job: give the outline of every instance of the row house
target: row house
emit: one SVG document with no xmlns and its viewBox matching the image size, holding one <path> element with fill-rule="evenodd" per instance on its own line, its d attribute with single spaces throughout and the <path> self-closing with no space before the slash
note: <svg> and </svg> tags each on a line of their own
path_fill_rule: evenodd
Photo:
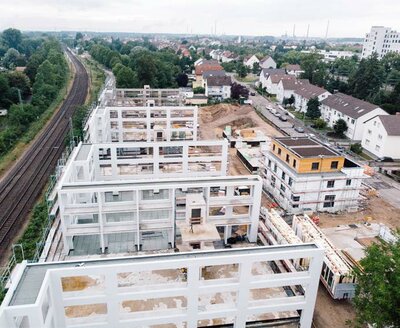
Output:
<svg viewBox="0 0 400 328">
<path fill-rule="evenodd" d="M 329 127 L 333 127 L 338 119 L 342 119 L 347 123 L 348 129 L 345 134 L 349 139 L 356 140 L 361 140 L 363 136 L 365 122 L 378 115 L 388 115 L 385 111 L 378 106 L 342 93 L 335 93 L 337 94 L 330 95 L 321 101 L 321 116 L 327 123 Z"/>
<path fill-rule="evenodd" d="M 304 114 L 307 110 L 307 104 L 309 100 L 313 98 L 317 98 L 320 102 L 327 98 L 331 93 L 323 88 L 314 85 L 309 83 L 308 84 L 306 83 L 301 86 L 294 91 L 295 103 L 296 112 L 297 111 L 304 112 Z"/>
</svg>

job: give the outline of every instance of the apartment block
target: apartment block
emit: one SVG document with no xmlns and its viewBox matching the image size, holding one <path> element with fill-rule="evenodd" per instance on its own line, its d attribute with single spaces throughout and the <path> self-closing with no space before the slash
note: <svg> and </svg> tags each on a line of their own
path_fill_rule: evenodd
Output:
<svg viewBox="0 0 400 328">
<path fill-rule="evenodd" d="M 99 106 L 92 113 L 85 127 L 85 141 L 95 143 L 120 142 L 145 141 L 165 141 L 188 140 L 197 140 L 198 110 L 198 106 L 168 106 L 108 107 Z"/>
<path fill-rule="evenodd" d="M 193 328 L 227 325 L 233 327 L 259 326 L 311 327 L 314 306 L 318 288 L 318 279 L 322 265 L 323 249 L 314 244 L 292 245 L 220 250 L 204 252 L 158 254 L 130 257 L 63 262 L 29 264 L 25 261 L 21 263 L 0 309 L 0 326 L 10 328 L 24 328 L 109 327 L 163 327 L 167 326 Z M 278 275 L 270 268 L 269 263 L 308 257 L 310 265 L 304 270 Z"/>
<path fill-rule="evenodd" d="M 370 56 L 374 53 L 377 53 L 379 59 L 383 58 L 388 52 L 393 52 L 400 53 L 400 33 L 388 27 L 380 26 L 372 26 L 370 32 L 366 34 L 363 46 L 362 54 L 362 58 L 366 58 Z"/>
<path fill-rule="evenodd" d="M 263 188 L 272 195 L 283 209 L 289 213 L 300 213 L 304 211 L 314 212 L 322 211 L 335 212 L 345 210 L 357 210 L 362 180 L 367 177 L 360 166 L 329 147 L 312 138 L 306 137 L 293 138 L 289 137 L 277 137 L 272 140 L 270 149 L 264 153 Z"/>
</svg>

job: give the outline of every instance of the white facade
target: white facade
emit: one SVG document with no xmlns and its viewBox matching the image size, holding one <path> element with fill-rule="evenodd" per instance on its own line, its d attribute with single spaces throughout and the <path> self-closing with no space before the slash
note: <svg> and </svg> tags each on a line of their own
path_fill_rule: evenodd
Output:
<svg viewBox="0 0 400 328">
<path fill-rule="evenodd" d="M 389 134 L 384 125 L 381 119 L 381 116 L 376 116 L 366 122 L 364 127 L 362 140 L 361 143 L 362 147 L 379 158 L 384 157 L 390 157 L 394 159 L 400 159 L 400 134 Z M 390 120 L 396 120 L 400 125 L 400 120 L 398 116 L 390 116 Z"/>
<path fill-rule="evenodd" d="M 326 121 L 328 126 L 332 128 L 337 121 L 337 120 L 342 119 L 346 122 L 348 128 L 345 134 L 349 139 L 354 140 L 362 140 L 365 129 L 365 122 L 378 115 L 388 115 L 388 113 L 382 109 L 377 106 L 375 109 L 369 111 L 365 111 L 364 110 L 365 114 L 360 116 L 361 115 L 357 111 L 351 112 L 343 110 L 343 106 L 333 106 L 326 104 L 322 101 L 320 108 L 321 113 L 321 117 Z M 332 97 L 336 97 L 333 94 Z M 361 107 L 358 109 L 361 110 Z"/>
<path fill-rule="evenodd" d="M 307 105 L 308 101 L 312 98 L 306 97 L 304 96 L 299 94 L 294 91 L 295 103 L 294 103 L 296 111 L 299 111 L 305 113 L 307 110 Z M 315 95 L 315 97 L 317 97 L 320 102 L 332 94 L 328 91 L 324 91 L 326 92 L 320 93 Z"/>
<path fill-rule="evenodd" d="M 212 97 L 222 99 L 227 99 L 231 97 L 231 85 L 212 86 L 208 85 L 207 81 L 206 79 L 205 91 L 205 95 L 208 97 Z"/>
<path fill-rule="evenodd" d="M 276 66 L 277 66 L 275 61 L 274 61 L 272 57 L 269 56 L 265 58 L 260 62 L 260 67 L 263 68 L 276 68 Z"/>
<path fill-rule="evenodd" d="M 86 141 L 94 143 L 121 142 L 142 141 L 163 141 L 186 140 L 197 140 L 198 106 L 176 106 L 172 107 L 168 106 L 156 107 L 103 107 L 99 106 L 94 111 L 88 121 L 85 128 L 86 132 Z"/>
<path fill-rule="evenodd" d="M 277 158 L 272 153 L 266 153 L 267 168 L 264 172 L 263 176 L 264 180 L 263 186 L 278 202 L 281 207 L 289 213 L 316 212 L 334 212 L 357 209 L 362 180 L 366 178 L 361 167 L 347 168 L 343 168 L 341 172 L 320 174 L 316 173 L 309 173 L 299 174 L 292 170 L 284 163 Z M 333 180 L 334 187 L 328 187 Z M 331 202 L 327 200 L 332 198 L 335 199 Z"/>
<path fill-rule="evenodd" d="M 278 323 L 281 314 L 283 319 L 293 316 L 299 318 L 299 328 L 310 328 L 315 304 L 324 250 L 313 244 L 305 244 L 222 250 L 218 251 L 152 255 L 98 260 L 86 260 L 82 262 L 64 262 L 32 264 L 22 263 L 0 309 L 0 326 L 10 328 L 59 328 L 88 326 L 93 327 L 153 327 L 159 325 L 171 324 L 177 327 L 195 328 L 199 326 L 212 326 L 214 320 L 240 328 L 245 327 L 247 322 L 266 323 Z M 306 258 L 310 259 L 310 265 L 303 271 L 274 274 L 267 261 L 279 261 Z M 224 268 L 231 268 L 228 278 L 221 276 L 210 276 L 210 272 L 215 272 Z M 288 297 L 284 288 L 290 288 L 295 295 Z M 80 281 L 89 282 L 77 288 Z M 168 273 L 172 278 L 162 276 Z M 221 299 L 217 303 L 212 299 Z"/>
<path fill-rule="evenodd" d="M 252 55 L 251 57 L 247 59 L 245 57 L 243 64 L 248 67 L 251 68 L 253 68 L 253 65 L 256 63 L 260 63 L 260 61 L 257 57 L 256 55 Z"/>
<path fill-rule="evenodd" d="M 388 27 L 378 26 L 373 26 L 368 34 L 367 32 L 364 42 L 362 53 L 362 58 L 366 58 L 370 56 L 374 53 L 377 53 L 379 59 L 380 59 L 390 52 L 400 53 L 400 33 Z"/>
<path fill-rule="evenodd" d="M 262 183 L 260 177 L 256 176 L 162 178 L 141 180 L 117 179 L 110 181 L 70 182 L 65 174 L 58 187 L 58 204 L 60 211 L 61 225 L 63 233 L 64 249 L 66 254 L 75 247 L 74 242 L 74 236 L 98 236 L 98 249 L 104 252 L 110 242 L 116 235 L 125 234 L 130 241 L 131 245 L 138 250 L 165 249 L 176 247 L 176 238 L 181 237 L 183 244 L 188 242 L 185 238 L 185 231 L 190 228 L 190 223 L 193 217 L 201 218 L 201 227 L 210 230 L 212 236 L 217 236 L 212 240 L 221 240 L 215 227 L 223 227 L 225 241 L 230 237 L 233 227 L 242 226 L 247 226 L 246 234 L 250 242 L 256 242 L 261 198 Z M 197 214 L 190 210 L 193 205 L 191 200 L 196 196 Z M 150 235 L 154 237 L 151 241 L 147 240 Z M 198 243 L 204 240 L 199 237 Z"/>
</svg>

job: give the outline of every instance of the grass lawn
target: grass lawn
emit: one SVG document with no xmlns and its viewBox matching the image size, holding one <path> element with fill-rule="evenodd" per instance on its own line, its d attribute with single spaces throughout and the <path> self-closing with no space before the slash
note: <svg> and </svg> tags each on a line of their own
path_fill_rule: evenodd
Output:
<svg viewBox="0 0 400 328">
<path fill-rule="evenodd" d="M 246 83 L 253 82 L 254 82 L 258 81 L 258 77 L 257 76 L 247 75 L 247 76 L 242 78 L 237 75 L 235 75 L 235 77 L 238 81 Z"/>
</svg>

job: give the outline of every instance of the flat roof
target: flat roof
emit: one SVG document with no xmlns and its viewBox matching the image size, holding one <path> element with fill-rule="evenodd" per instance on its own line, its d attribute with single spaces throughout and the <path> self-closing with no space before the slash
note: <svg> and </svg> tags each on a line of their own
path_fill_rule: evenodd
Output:
<svg viewBox="0 0 400 328">
<path fill-rule="evenodd" d="M 326 147 L 320 146 L 316 147 L 299 147 L 291 148 L 291 150 L 299 155 L 299 156 L 304 157 L 313 157 L 321 155 L 326 156 L 338 156 L 338 154 L 332 151 Z"/>
<path fill-rule="evenodd" d="M 90 266 L 101 266 L 133 263 L 137 262 L 142 263 L 151 262 L 157 259 L 157 261 L 166 261 L 171 260 L 215 257 L 225 255 L 234 257 L 240 255 L 270 252 L 270 253 L 287 252 L 291 250 L 315 250 L 320 248 L 315 243 L 308 243 L 310 244 L 290 245 L 266 246 L 243 248 L 237 248 L 190 252 L 179 253 L 157 254 L 146 255 L 117 258 L 100 259 L 81 261 L 83 260 L 63 262 L 52 262 L 29 264 L 26 266 L 8 306 L 31 304 L 35 303 L 37 297 L 44 280 L 47 270 L 55 269 L 72 268 L 83 263 L 85 267 Z"/>
<path fill-rule="evenodd" d="M 308 137 L 300 137 L 296 138 L 288 137 L 277 137 L 273 139 L 285 148 L 302 158 L 309 157 L 327 156 L 328 157 L 343 157 L 342 155 L 330 147 L 322 143 L 315 139 Z"/>
</svg>

